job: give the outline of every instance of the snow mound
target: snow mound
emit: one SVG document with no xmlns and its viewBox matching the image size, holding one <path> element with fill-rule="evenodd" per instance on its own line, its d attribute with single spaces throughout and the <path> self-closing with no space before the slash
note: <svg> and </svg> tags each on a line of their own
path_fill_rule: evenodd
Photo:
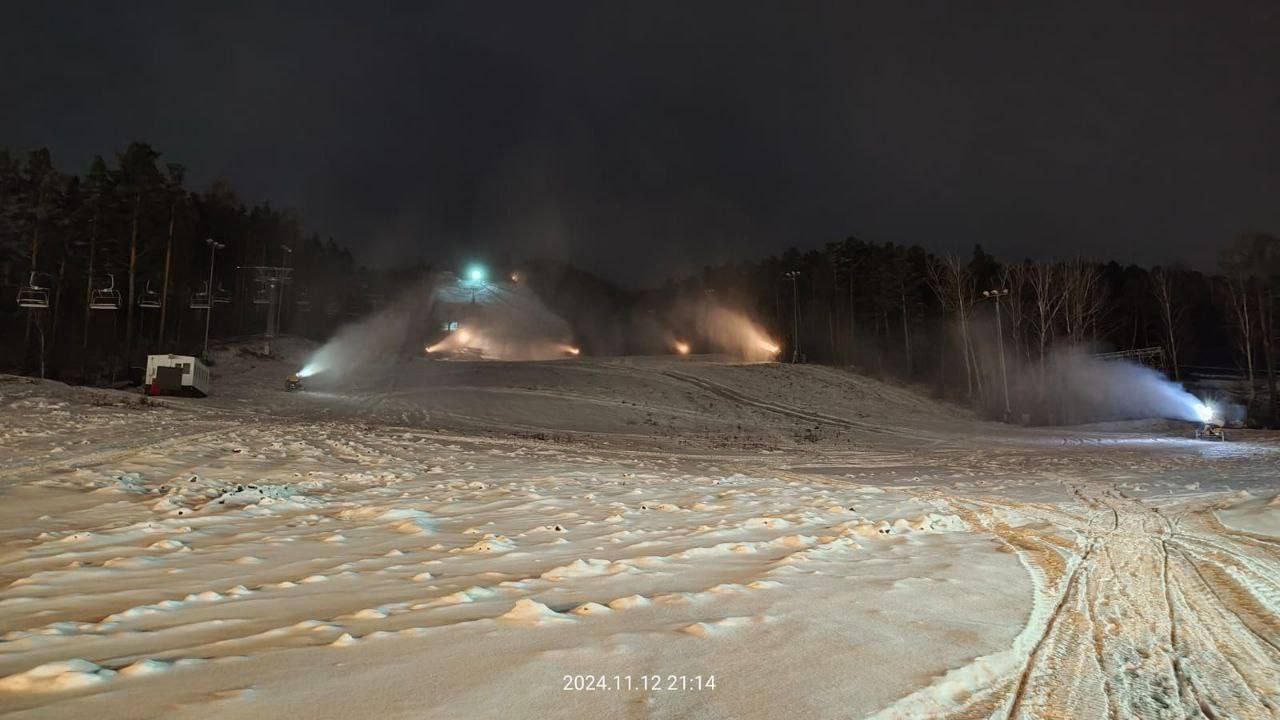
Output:
<svg viewBox="0 0 1280 720">
<path fill-rule="evenodd" d="M 790 522 L 782 518 L 772 517 L 759 517 L 746 520 L 743 524 L 743 528 L 755 528 L 778 529 L 785 528 L 790 526 Z"/>
<path fill-rule="evenodd" d="M 969 531 L 969 526 L 959 516 L 932 513 L 914 518 L 899 518 L 892 521 L 882 520 L 873 524 L 865 521 L 847 521 L 833 527 L 843 535 L 854 535 L 864 537 L 881 537 L 889 535 L 903 535 L 913 533 L 930 533 L 963 532 Z"/>
<path fill-rule="evenodd" d="M 120 670 L 119 673 L 122 677 L 137 677 L 160 674 L 165 672 L 172 668 L 172 663 L 151 659 L 142 659 Z"/>
<path fill-rule="evenodd" d="M 0 691 L 15 692 L 51 692 L 88 687 L 108 680 L 115 676 L 115 672 L 83 659 L 74 658 L 69 660 L 52 662 L 40 665 L 27 671 L 0 679 Z"/>
<path fill-rule="evenodd" d="M 1255 498 L 1250 495 L 1248 499 L 1217 511 L 1217 517 L 1225 525 L 1234 529 L 1261 535 L 1280 536 L 1280 494 Z"/>
<path fill-rule="evenodd" d="M 525 598 L 517 601 L 511 610 L 500 616 L 498 620 L 515 624 L 535 626 L 558 622 L 563 622 L 571 620 L 543 604 L 531 599 Z"/>
<path fill-rule="evenodd" d="M 615 610 L 623 610 L 647 606 L 651 604 L 651 600 L 639 594 L 618 598 L 609 602 L 608 607 Z"/>
<path fill-rule="evenodd" d="M 609 608 L 596 602 L 586 602 L 572 609 L 571 612 L 576 615 L 585 616 L 607 614 L 613 611 Z"/>
<path fill-rule="evenodd" d="M 344 632 L 336 639 L 330 643 L 330 646 L 335 647 L 347 647 L 356 644 L 359 640 L 350 634 Z"/>
<path fill-rule="evenodd" d="M 698 637 L 707 638 L 718 636 L 737 629 L 771 621 L 768 616 L 756 615 L 758 616 L 745 616 L 727 617 L 719 620 L 695 623 L 681 628 L 681 632 Z"/>
<path fill-rule="evenodd" d="M 516 545 L 513 541 L 504 536 L 495 534 L 485 534 L 481 540 L 470 546 L 449 550 L 452 553 L 497 553 L 506 552 L 514 549 Z"/>
<path fill-rule="evenodd" d="M 577 559 L 567 565 L 554 568 L 543 573 L 540 577 L 545 580 L 552 581 L 558 581 L 566 579 L 592 577 L 603 575 L 611 575 L 626 572 L 636 572 L 635 568 L 623 563 L 600 559 Z"/>
<path fill-rule="evenodd" d="M 430 603 L 424 604 L 423 607 L 469 603 L 496 597 L 499 591 L 488 587 L 473 586 L 466 589 L 440 597 Z M 413 608 L 419 609 L 417 605 Z"/>
</svg>

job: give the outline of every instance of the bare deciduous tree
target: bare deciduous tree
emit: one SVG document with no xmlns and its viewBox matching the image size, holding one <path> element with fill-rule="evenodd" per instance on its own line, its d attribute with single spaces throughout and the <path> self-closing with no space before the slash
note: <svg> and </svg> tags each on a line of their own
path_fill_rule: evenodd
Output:
<svg viewBox="0 0 1280 720">
<path fill-rule="evenodd" d="M 1252 233 L 1238 238 L 1232 250 L 1239 254 L 1241 266 L 1252 280 L 1252 293 L 1255 299 L 1256 326 L 1259 330 L 1258 341 L 1262 348 L 1267 380 L 1268 404 L 1269 408 L 1268 419 L 1273 425 L 1280 415 L 1280 394 L 1277 393 L 1274 318 L 1275 284 L 1280 276 L 1280 238 L 1262 233 Z"/>
<path fill-rule="evenodd" d="M 1025 358 L 1030 359 L 1030 350 L 1026 341 L 1026 330 L 1027 316 L 1025 302 L 1031 269 L 1029 263 L 1012 263 L 1003 268 L 1001 276 L 1001 285 L 1010 292 L 1000 300 L 1004 303 L 1009 330 L 1015 349 L 1015 353 L 1019 353 Z"/>
<path fill-rule="evenodd" d="M 1042 399 L 1044 397 L 1047 353 L 1057 320 L 1063 307 L 1065 295 L 1060 290 L 1059 273 L 1054 265 L 1046 263 L 1037 263 L 1028 267 L 1027 282 L 1031 290 L 1033 304 L 1030 322 L 1036 334 L 1038 354 L 1037 384 Z"/>
<path fill-rule="evenodd" d="M 1159 309 L 1166 347 L 1170 354 L 1171 369 L 1174 380 L 1180 379 L 1178 352 L 1178 339 L 1182 310 L 1182 306 L 1177 302 L 1174 287 L 1175 280 L 1172 272 L 1162 267 L 1156 267 L 1149 274 L 1151 291 Z"/>
<path fill-rule="evenodd" d="M 928 282 L 941 303 L 956 315 L 961 343 L 961 351 L 966 371 L 967 396 L 973 398 L 975 387 L 982 393 L 981 377 L 978 371 L 976 354 L 972 343 L 970 325 L 976 297 L 975 279 L 967 266 L 956 256 L 950 255 L 928 265 Z"/>
<path fill-rule="evenodd" d="M 1220 265 L 1224 274 L 1225 298 L 1230 308 L 1229 316 L 1239 352 L 1244 360 L 1248 384 L 1247 398 L 1251 406 L 1256 396 L 1254 358 L 1254 345 L 1255 339 L 1254 326 L 1256 313 L 1251 312 L 1253 278 L 1247 252 L 1237 244 L 1225 249 L 1220 257 Z"/>
<path fill-rule="evenodd" d="M 1096 322 L 1103 308 L 1103 300 L 1101 290 L 1101 277 L 1098 267 L 1092 263 L 1077 259 L 1060 264 L 1060 270 L 1062 281 L 1063 305 L 1063 313 L 1067 335 L 1073 344 L 1082 344 L 1092 331 L 1096 330 Z"/>
</svg>

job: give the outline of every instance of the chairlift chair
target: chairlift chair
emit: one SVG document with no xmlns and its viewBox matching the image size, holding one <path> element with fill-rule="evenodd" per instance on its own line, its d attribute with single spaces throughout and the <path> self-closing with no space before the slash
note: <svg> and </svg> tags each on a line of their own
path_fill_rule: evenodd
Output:
<svg viewBox="0 0 1280 720">
<path fill-rule="evenodd" d="M 152 309 L 161 307 L 161 299 L 158 291 L 153 291 L 150 287 L 150 282 L 148 281 L 143 292 L 138 299 L 138 307 L 146 309 Z"/>
<path fill-rule="evenodd" d="M 114 276 L 111 274 L 107 274 L 108 282 L 105 287 L 99 287 L 92 290 L 90 305 L 90 309 L 97 310 L 116 310 L 120 309 L 121 299 L 120 293 L 114 287 Z"/>
<path fill-rule="evenodd" d="M 192 309 L 210 309 L 211 305 L 211 296 L 206 282 L 202 291 L 192 291 L 189 307 Z"/>
<path fill-rule="evenodd" d="M 265 305 L 271 303 L 271 288 L 261 284 L 255 292 L 252 301 L 256 305 Z"/>
<path fill-rule="evenodd" d="M 230 304 L 232 300 L 229 292 L 225 291 L 221 285 L 219 286 L 213 295 L 212 300 L 214 304 Z"/>
<path fill-rule="evenodd" d="M 17 298 L 18 307 L 33 309 L 49 308 L 49 293 L 48 288 L 36 284 L 36 272 L 32 272 L 27 285 L 20 287 Z"/>
</svg>

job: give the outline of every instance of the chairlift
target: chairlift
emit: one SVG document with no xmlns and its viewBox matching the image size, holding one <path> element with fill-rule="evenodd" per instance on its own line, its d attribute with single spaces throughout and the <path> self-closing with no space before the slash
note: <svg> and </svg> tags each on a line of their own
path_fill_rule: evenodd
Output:
<svg viewBox="0 0 1280 720">
<path fill-rule="evenodd" d="M 148 281 L 143 292 L 138 298 L 138 307 L 146 309 L 161 308 L 161 303 L 160 292 L 151 290 L 150 281 Z"/>
<path fill-rule="evenodd" d="M 114 278 L 113 274 L 108 273 L 107 276 L 108 281 L 106 287 L 101 287 L 93 288 L 89 308 L 95 310 L 119 310 L 121 303 L 121 297 L 119 291 L 114 288 Z"/>
<path fill-rule="evenodd" d="M 204 283 L 204 290 L 192 291 L 189 306 L 192 309 L 211 309 L 211 298 L 208 283 Z"/>
<path fill-rule="evenodd" d="M 254 293 L 252 300 L 253 304 L 258 305 L 265 305 L 271 303 L 271 298 L 272 288 L 265 284 L 260 284 Z"/>
<path fill-rule="evenodd" d="M 223 289 L 223 288 L 220 284 L 212 297 L 213 304 L 230 304 L 232 300 L 230 293 Z"/>
<path fill-rule="evenodd" d="M 19 288 L 17 303 L 19 307 L 34 309 L 49 308 L 49 289 L 36 283 L 36 277 L 37 273 L 33 271 L 30 275 L 28 284 Z"/>
</svg>

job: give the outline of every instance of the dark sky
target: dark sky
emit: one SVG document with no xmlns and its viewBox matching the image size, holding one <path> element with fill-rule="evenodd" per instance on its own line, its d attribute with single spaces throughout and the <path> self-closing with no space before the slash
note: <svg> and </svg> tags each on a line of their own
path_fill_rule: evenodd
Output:
<svg viewBox="0 0 1280 720">
<path fill-rule="evenodd" d="M 1219 244 L 1244 228 L 1280 229 L 1280 1 L 1220 3 L 1044 3 L 863 3 L 523 2 L 379 3 L 217 3 L 7 3 L 0 15 L 0 145 L 19 150 L 47 144 L 64 170 L 82 170 L 91 158 L 141 138 L 188 167 L 197 187 L 224 176 L 247 198 L 300 209 L 310 228 L 350 245 L 369 263 L 514 247 L 565 256 L 626 282 L 649 281 L 691 264 L 816 246 L 848 236 L 965 251 L 977 241 L 999 255 L 1211 263 Z"/>
</svg>

